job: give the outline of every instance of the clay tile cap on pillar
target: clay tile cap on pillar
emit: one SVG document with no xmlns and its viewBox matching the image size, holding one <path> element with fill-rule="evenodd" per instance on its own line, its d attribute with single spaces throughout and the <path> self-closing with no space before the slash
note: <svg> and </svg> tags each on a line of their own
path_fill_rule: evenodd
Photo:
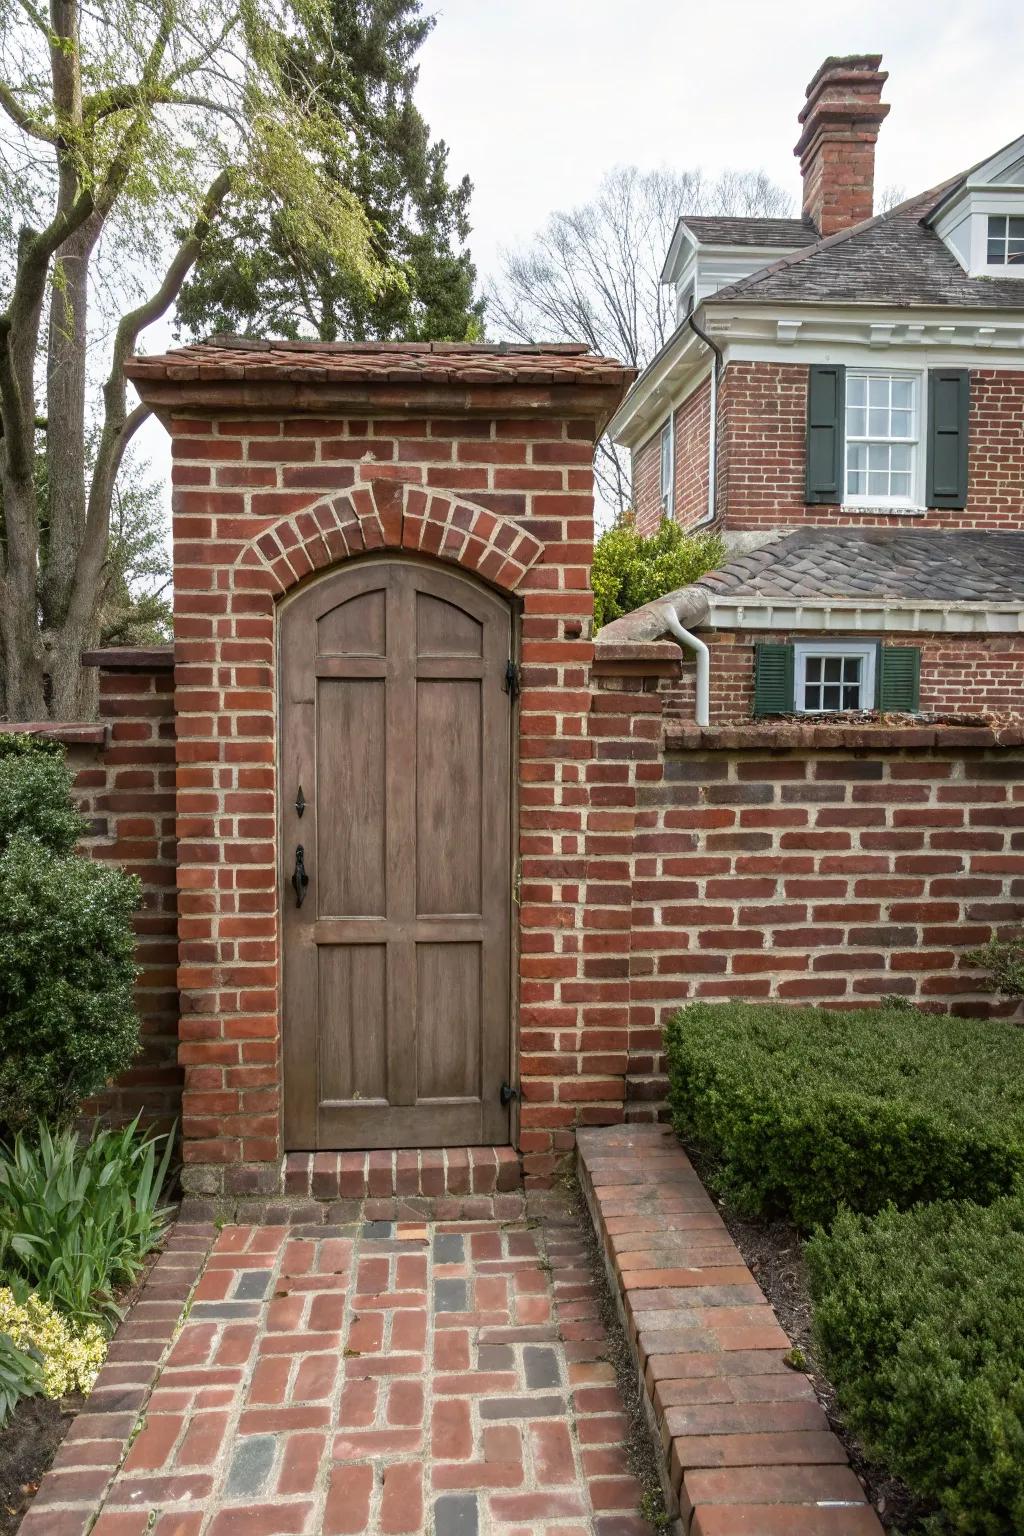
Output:
<svg viewBox="0 0 1024 1536">
<path fill-rule="evenodd" d="M 882 56 L 878 54 L 826 58 L 806 89 L 806 101 L 798 116 L 803 130 L 794 152 L 800 159 L 803 182 L 803 214 L 813 220 L 823 238 L 872 217 L 875 147 L 880 126 L 891 109 L 879 99 L 888 74 L 880 69 Z"/>
</svg>

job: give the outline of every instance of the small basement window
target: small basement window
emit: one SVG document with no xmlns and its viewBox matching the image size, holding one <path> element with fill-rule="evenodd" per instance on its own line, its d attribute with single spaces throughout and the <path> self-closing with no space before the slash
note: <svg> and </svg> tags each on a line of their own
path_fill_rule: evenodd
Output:
<svg viewBox="0 0 1024 1536">
<path fill-rule="evenodd" d="M 987 222 L 987 262 L 989 266 L 1000 265 L 1024 265 L 1024 216 L 990 215 Z"/>
<path fill-rule="evenodd" d="M 873 643 L 847 642 L 818 642 L 797 643 L 794 648 L 794 704 L 797 711 L 803 713 L 825 713 L 873 709 L 875 704 L 875 667 L 877 648 Z"/>
</svg>

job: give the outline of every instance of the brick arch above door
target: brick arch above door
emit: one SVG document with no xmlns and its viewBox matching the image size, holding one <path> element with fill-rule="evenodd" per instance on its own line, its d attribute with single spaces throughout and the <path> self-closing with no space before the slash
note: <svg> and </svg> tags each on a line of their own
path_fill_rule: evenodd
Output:
<svg viewBox="0 0 1024 1536">
<path fill-rule="evenodd" d="M 506 594 L 516 593 L 530 569 L 544 554 L 544 544 L 512 520 L 452 494 L 376 478 L 284 518 L 254 537 L 239 553 L 235 565 L 235 587 L 259 589 L 280 596 L 313 573 L 348 558 L 374 552 L 399 551 L 425 554 L 467 570 Z"/>
</svg>

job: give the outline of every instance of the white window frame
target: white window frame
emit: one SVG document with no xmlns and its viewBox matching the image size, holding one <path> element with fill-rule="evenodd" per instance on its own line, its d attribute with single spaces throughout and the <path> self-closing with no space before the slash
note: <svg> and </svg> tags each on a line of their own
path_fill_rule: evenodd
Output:
<svg viewBox="0 0 1024 1536">
<path fill-rule="evenodd" d="M 659 442 L 659 482 L 660 502 L 663 512 L 669 515 L 673 513 L 674 499 L 674 438 L 672 417 L 670 417 L 661 430 Z"/>
<path fill-rule="evenodd" d="M 860 686 L 861 700 L 857 708 L 861 710 L 873 710 L 876 706 L 877 645 L 870 641 L 833 641 L 829 637 L 818 640 L 795 642 L 794 647 L 794 712 L 816 715 L 845 712 L 822 709 L 807 709 L 804 703 L 806 687 L 806 666 L 809 658 L 860 657 L 862 661 Z"/>
<path fill-rule="evenodd" d="M 922 507 L 924 503 L 927 395 L 924 372 L 910 369 L 848 367 L 846 374 L 846 399 L 844 403 L 843 482 L 844 489 L 843 504 L 852 507 L 874 508 L 893 507 Z M 914 415 L 916 434 L 907 438 L 875 438 L 868 436 L 851 436 L 848 429 L 849 387 L 851 378 L 863 377 L 867 381 L 878 377 L 910 381 L 914 387 Z M 908 496 L 881 496 L 868 493 L 856 494 L 849 491 L 848 447 L 852 443 L 905 443 L 911 447 L 911 488 Z"/>
<path fill-rule="evenodd" d="M 1010 261 L 1009 244 L 1011 239 L 1020 240 L 1020 236 L 1010 236 L 1010 221 L 1024 223 L 1024 213 L 1016 211 L 1001 213 L 987 213 L 985 220 L 985 264 L 988 269 L 1006 269 L 1019 271 L 1024 265 L 1024 256 L 1019 256 L 1016 260 Z M 993 240 L 1001 240 L 1003 253 L 1000 260 L 992 260 L 989 249 Z M 1002 236 L 994 236 L 991 232 L 993 219 L 1002 219 L 1005 227 Z"/>
</svg>

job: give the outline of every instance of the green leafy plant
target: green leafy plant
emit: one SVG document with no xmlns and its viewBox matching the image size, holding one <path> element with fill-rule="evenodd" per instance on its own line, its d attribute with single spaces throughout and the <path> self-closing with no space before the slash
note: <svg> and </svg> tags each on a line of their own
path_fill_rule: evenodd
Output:
<svg viewBox="0 0 1024 1536">
<path fill-rule="evenodd" d="M 966 953 L 965 960 L 968 965 L 987 971 L 990 976 L 990 984 L 993 990 L 1014 998 L 1024 997 L 1024 933 L 1008 940 L 993 940 L 987 945 Z"/>
<path fill-rule="evenodd" d="M 725 544 L 716 533 L 687 534 L 674 520 L 664 518 L 656 533 L 645 537 L 637 532 L 633 515 L 627 512 L 595 542 L 591 579 L 595 599 L 594 630 L 662 595 L 692 583 L 721 563 L 725 555 Z"/>
<path fill-rule="evenodd" d="M 10 1134 L 44 1117 L 55 1125 L 71 1120 L 84 1099 L 129 1064 L 139 1049 L 139 1024 L 133 997 L 136 969 L 132 917 L 142 889 L 136 878 L 74 853 L 74 845 L 86 826 L 71 799 L 72 776 L 62 754 L 21 742 L 0 753 L 0 1123 Z"/>
<path fill-rule="evenodd" d="M 41 1123 L 37 1140 L 21 1135 L 0 1156 L 0 1274 L 19 1294 L 31 1289 L 56 1306 L 75 1326 L 116 1321 L 120 1314 L 114 1293 L 137 1279 L 146 1254 L 161 1240 L 170 1210 L 160 1205 L 172 1151 L 172 1139 L 140 1136 L 137 1119 L 119 1130 L 98 1129 L 85 1141 L 70 1129 L 55 1136 Z"/>
<path fill-rule="evenodd" d="M 902 1213 L 890 1208 L 872 1218 L 842 1212 L 829 1233 L 819 1232 L 806 1247 L 819 1362 L 838 1392 L 846 1423 L 868 1450 L 921 1496 L 936 1500 L 951 1529 L 966 1536 L 999 1536 L 1024 1529 L 1024 1201 L 1014 1196 L 983 1208 L 969 1203 L 937 1202 Z"/>
<path fill-rule="evenodd" d="M 42 1363 L 36 1354 L 19 1346 L 7 1333 L 0 1332 L 0 1427 L 6 1424 L 18 1402 L 23 1398 L 37 1394 L 42 1390 L 43 1374 Z"/>
<path fill-rule="evenodd" d="M 25 1351 L 40 1368 L 38 1388 L 47 1398 L 59 1398 L 70 1392 L 89 1392 L 105 1357 L 107 1344 L 103 1329 L 98 1323 L 72 1324 L 51 1304 L 35 1293 L 27 1293 L 21 1301 L 10 1287 L 0 1287 L 0 1337 L 7 1336 L 19 1350 Z"/>
<path fill-rule="evenodd" d="M 804 1227 L 829 1222 L 842 1205 L 872 1213 L 891 1201 L 902 1208 L 927 1200 L 964 1197 L 984 1204 L 1010 1192 L 1024 1171 L 1024 1034 L 1009 1023 L 935 1016 L 908 1010 L 830 1011 L 732 1003 L 690 1005 L 673 1018 L 666 1033 L 672 1113 L 677 1132 L 709 1153 L 717 1186 L 743 1213 L 788 1216 Z"/>
</svg>

